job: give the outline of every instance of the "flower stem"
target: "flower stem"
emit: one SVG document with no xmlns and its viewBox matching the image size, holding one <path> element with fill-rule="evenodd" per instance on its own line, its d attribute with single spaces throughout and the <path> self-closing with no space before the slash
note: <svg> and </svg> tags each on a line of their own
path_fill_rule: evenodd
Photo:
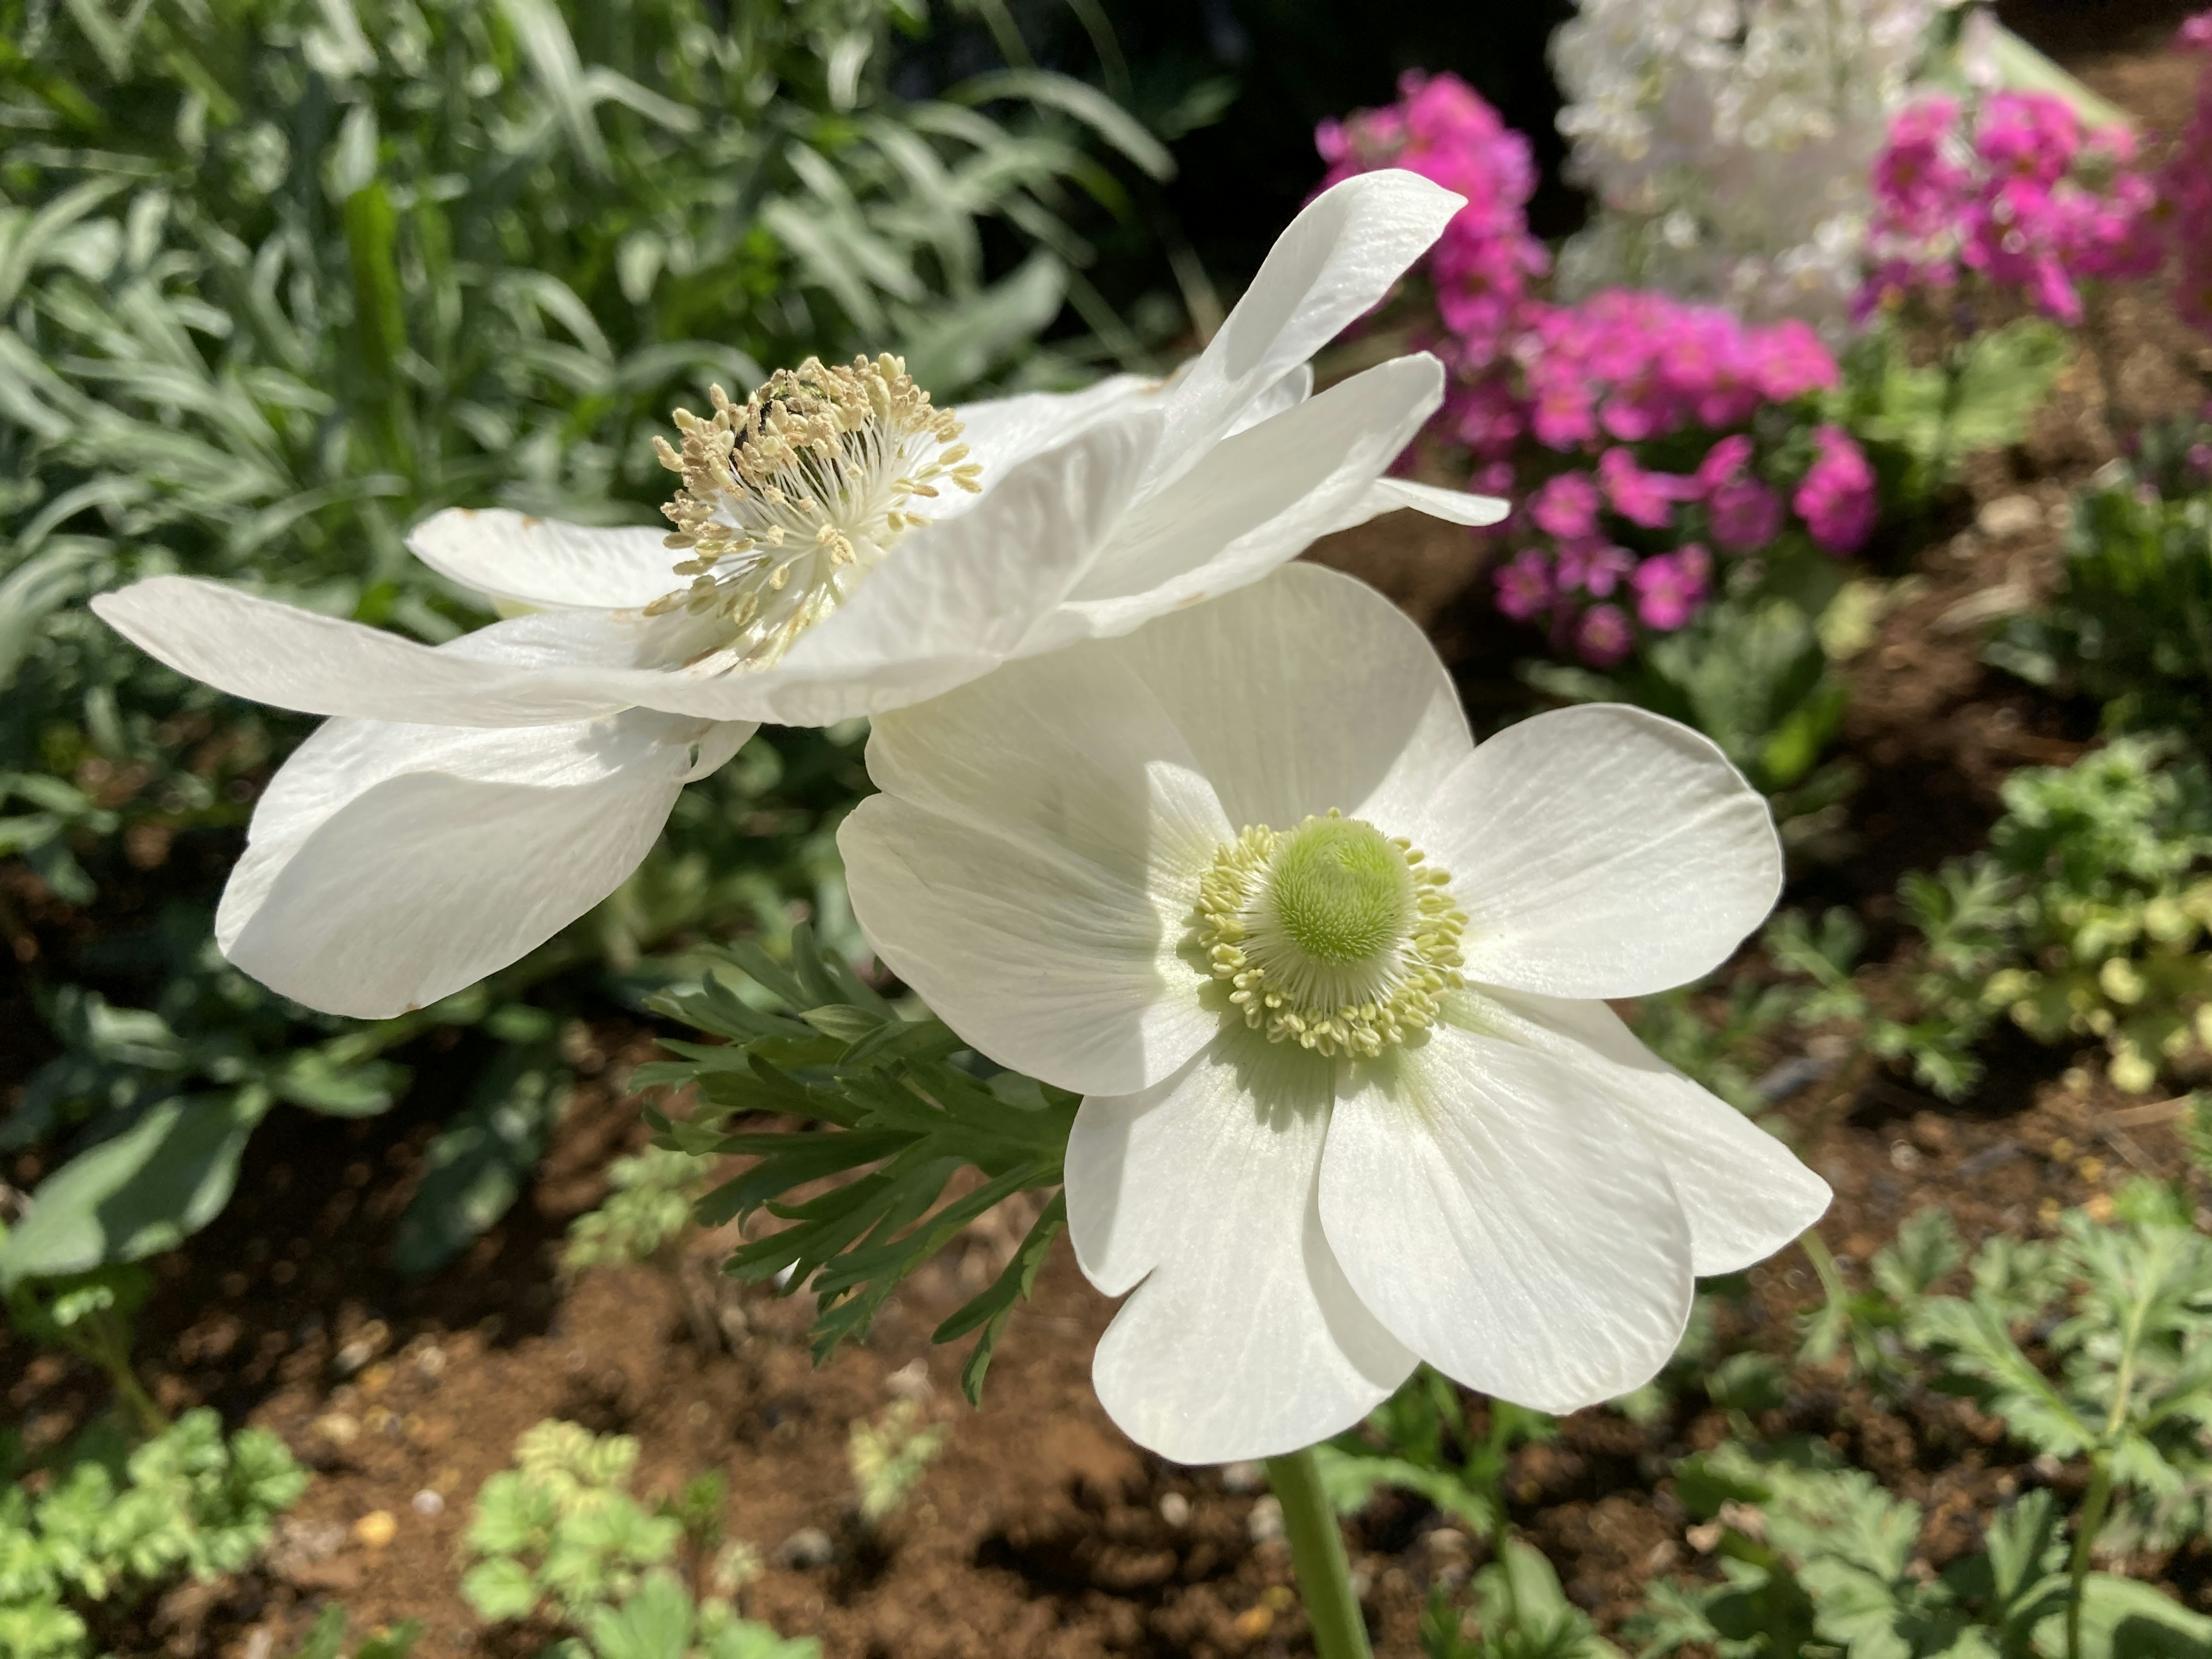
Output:
<svg viewBox="0 0 2212 1659">
<path fill-rule="evenodd" d="M 2067 1659 L 2082 1659 L 2081 1632 L 2083 1593 L 2091 1563 L 2092 1545 L 2101 1524 L 2112 1488 L 2111 1451 L 2101 1449 L 2093 1455 L 2091 1480 L 2077 1521 L 2069 1566 L 2069 1588 L 2065 1625 Z"/>
<path fill-rule="evenodd" d="M 1348 1560 L 1335 1514 L 1322 1488 L 1317 1461 L 1310 1449 L 1266 1460 L 1271 1486 L 1280 1504 L 1293 1565 L 1304 1600 L 1317 1659 L 1372 1659 L 1362 1613 L 1352 1586 Z"/>
</svg>

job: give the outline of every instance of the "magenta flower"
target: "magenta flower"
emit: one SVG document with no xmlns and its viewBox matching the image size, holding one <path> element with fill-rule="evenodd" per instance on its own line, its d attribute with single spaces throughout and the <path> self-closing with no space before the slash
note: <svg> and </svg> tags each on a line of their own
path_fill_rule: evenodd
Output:
<svg viewBox="0 0 2212 1659">
<path fill-rule="evenodd" d="M 1863 451 L 1846 432 L 1832 425 L 1823 425 L 1814 435 L 1818 453 L 1791 502 L 1817 544 L 1832 554 L 1846 555 L 1858 551 L 1871 534 L 1880 513 L 1875 476 Z"/>
<path fill-rule="evenodd" d="M 1785 505 L 1780 493 L 1754 477 L 1739 477 L 1716 487 L 1707 503 L 1711 537 L 1723 550 L 1740 553 L 1754 551 L 1770 545 L 1780 533 L 1785 516 Z"/>
<path fill-rule="evenodd" d="M 1575 629 L 1575 643 L 1581 656 L 1593 666 L 1603 668 L 1614 666 L 1628 654 L 1634 643 L 1633 629 L 1627 616 L 1616 605 L 1602 603 L 1584 612 Z"/>
<path fill-rule="evenodd" d="M 1626 550 L 1593 538 L 1563 543 L 1557 550 L 1558 584 L 1562 592 L 1578 590 L 1596 598 L 1608 597 L 1637 562 Z"/>
<path fill-rule="evenodd" d="M 1583 472 L 1566 472 L 1553 477 L 1539 490 L 1530 503 L 1530 516 L 1540 528 L 1562 540 L 1589 537 L 1596 531 L 1601 501 L 1598 486 L 1589 475 Z"/>
<path fill-rule="evenodd" d="M 2084 132 L 2073 106 L 2051 94 L 2002 91 L 1984 101 L 1969 135 L 1956 105 L 1948 99 L 1925 100 L 1899 114 L 1875 171 L 1871 267 L 1856 308 L 1862 316 L 1916 291 L 1943 290 L 1955 284 L 1961 266 L 2019 295 L 2045 314 L 2072 324 L 2082 316 L 2081 283 L 2148 276 L 2161 263 L 2156 187 L 2136 164 L 2134 141 L 2124 128 Z"/>
<path fill-rule="evenodd" d="M 1517 621 L 1527 621 L 1546 610 L 1553 601 L 1553 584 L 1550 566 L 1542 552 L 1524 550 L 1496 572 L 1497 606 L 1505 615 Z"/>
<path fill-rule="evenodd" d="M 2203 58 L 2192 116 L 2158 182 L 2168 209 L 2178 259 L 2177 301 L 2183 319 L 2202 331 L 2212 333 L 2212 10 L 2191 18 L 2180 31 L 2179 46 Z"/>
<path fill-rule="evenodd" d="M 1672 521 L 1674 501 L 1686 496 L 1686 481 L 1670 475 L 1647 471 L 1639 466 L 1629 449 L 1616 447 L 1607 451 L 1600 457 L 1598 474 L 1606 498 L 1614 510 L 1634 524 L 1648 528 L 1662 528 Z"/>
<path fill-rule="evenodd" d="M 1721 485 L 1741 477 L 1754 454 L 1753 441 L 1747 434 L 1734 434 L 1719 440 L 1707 453 L 1693 477 L 1698 495 L 1708 495 Z"/>
<path fill-rule="evenodd" d="M 1688 622 L 1705 597 L 1711 569 L 1711 557 L 1703 545 L 1690 544 L 1671 553 L 1655 556 L 1637 567 L 1631 579 L 1639 619 L 1648 627 L 1671 633 Z"/>
</svg>

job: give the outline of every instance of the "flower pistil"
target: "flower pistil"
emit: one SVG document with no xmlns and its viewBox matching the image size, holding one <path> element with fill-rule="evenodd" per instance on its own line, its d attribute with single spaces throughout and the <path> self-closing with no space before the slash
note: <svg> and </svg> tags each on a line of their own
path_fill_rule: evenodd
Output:
<svg viewBox="0 0 2212 1659">
<path fill-rule="evenodd" d="M 1194 930 L 1214 977 L 1231 984 L 1230 1003 L 1272 1042 L 1291 1041 L 1324 1054 L 1346 1053 L 1371 1058 L 1431 1024 L 1443 993 L 1462 987 L 1460 941 L 1468 917 L 1452 902 L 1448 873 L 1430 865 L 1411 842 L 1333 810 L 1285 832 L 1255 825 L 1220 848 L 1200 884 Z"/>
</svg>

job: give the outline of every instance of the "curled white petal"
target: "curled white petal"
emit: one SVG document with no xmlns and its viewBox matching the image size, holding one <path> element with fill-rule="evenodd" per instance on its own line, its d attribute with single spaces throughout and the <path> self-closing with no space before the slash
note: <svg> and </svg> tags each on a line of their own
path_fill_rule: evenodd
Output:
<svg viewBox="0 0 2212 1659">
<path fill-rule="evenodd" d="M 450 994 L 525 954 L 614 890 L 649 851 L 685 781 L 725 763 L 753 728 L 701 724 L 636 711 L 599 720 L 516 730 L 470 730 L 340 719 L 325 725 L 288 761 L 263 796 L 217 916 L 217 940 L 231 961 L 271 988 L 314 1008 L 364 1018 L 386 1018 Z"/>
<path fill-rule="evenodd" d="M 1376 366 L 1218 444 L 1174 483 L 1146 498 L 1121 524 L 1072 592 L 1060 620 L 1030 641 L 1049 647 L 1079 630 L 1098 637 L 1125 633 L 1158 616 L 1243 586 L 1294 557 L 1318 537 L 1337 528 L 1436 408 L 1443 393 L 1443 368 L 1431 356 L 1414 353 Z"/>
<path fill-rule="evenodd" d="M 684 585 L 672 568 L 680 556 L 665 547 L 667 526 L 605 527 L 585 526 L 506 510 L 456 507 L 434 514 L 410 532 L 407 544 L 418 559 L 456 582 L 494 599 L 540 608 L 598 610 L 641 609 Z"/>
<path fill-rule="evenodd" d="M 1173 477 L 1236 425 L 1250 406 L 1351 323 L 1381 302 L 1403 274 L 1433 243 L 1466 199 L 1409 171 L 1384 169 L 1346 179 L 1314 198 L 1278 239 L 1253 282 L 1199 358 L 1178 376 L 1168 401 L 1169 424 L 1155 477 Z"/>
<path fill-rule="evenodd" d="M 163 663 L 234 695 L 301 712 L 424 724 L 490 726 L 550 724 L 616 712 L 638 701 L 620 669 L 598 666 L 624 650 L 617 623 L 597 614 L 524 618 L 495 625 L 436 648 L 356 623 L 320 615 L 200 579 L 161 575 L 94 598 L 93 608 L 105 621 Z M 511 636 L 532 642 L 520 655 L 501 649 Z"/>
</svg>

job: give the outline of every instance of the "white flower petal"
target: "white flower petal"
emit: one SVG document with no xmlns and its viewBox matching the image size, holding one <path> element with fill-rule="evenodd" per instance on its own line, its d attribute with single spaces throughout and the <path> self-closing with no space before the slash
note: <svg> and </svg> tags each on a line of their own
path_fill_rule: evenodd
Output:
<svg viewBox="0 0 2212 1659">
<path fill-rule="evenodd" d="M 218 915 L 218 940 L 232 962 L 276 991 L 325 1012 L 383 1018 L 435 1000 L 515 960 L 599 902 L 629 876 L 653 843 L 684 782 L 727 759 L 751 731 L 632 712 L 605 720 L 516 730 L 462 730 L 339 720 L 322 727 L 281 769 L 255 813 L 247 853 L 234 872 Z"/>
<path fill-rule="evenodd" d="M 1386 477 L 1376 480 L 1367 497 L 1355 509 L 1355 514 L 1337 527 L 1348 528 L 1388 512 L 1407 507 L 1445 521 L 1477 528 L 1498 523 L 1508 514 L 1511 504 L 1502 499 Z"/>
<path fill-rule="evenodd" d="M 1412 439 L 1442 398 L 1443 372 L 1435 358 L 1419 353 L 1380 364 L 1218 444 L 1171 485 L 1144 499 L 1125 519 L 1071 593 L 1068 611 L 1094 637 L 1123 633 L 1171 610 L 1230 591 L 1287 562 L 1366 501 L 1377 478 Z M 1066 630 L 1064 623 L 1040 637 L 1052 640 Z"/>
<path fill-rule="evenodd" d="M 1305 402 L 1313 393 L 1315 377 L 1311 363 L 1302 363 L 1249 403 L 1223 436 L 1230 437 L 1256 426 Z"/>
<path fill-rule="evenodd" d="M 169 666 L 236 696 L 306 713 L 349 715 L 410 723 L 483 726 L 546 724 L 610 713 L 636 701 L 623 681 L 673 678 L 592 665 L 610 647 L 608 624 L 600 617 L 544 616 L 499 623 L 437 649 L 352 622 L 321 616 L 199 579 L 162 575 L 93 599 L 93 609 L 110 625 Z M 507 647 L 508 635 L 530 644 Z"/>
<path fill-rule="evenodd" d="M 672 572 L 680 555 L 664 545 L 668 526 L 591 527 L 499 509 L 447 508 L 419 525 L 408 537 L 409 547 L 421 561 L 460 585 L 496 599 L 538 607 L 593 610 L 639 609 L 688 584 Z"/>
<path fill-rule="evenodd" d="M 1484 994 L 1492 1019 L 1516 1020 L 1509 1029 L 1514 1038 L 1559 1056 L 1598 1077 L 1635 1121 L 1662 1161 L 1689 1224 L 1693 1270 L 1700 1277 L 1735 1272 L 1771 1255 L 1805 1231 L 1824 1213 L 1832 1198 L 1828 1186 L 1780 1141 L 1759 1128 L 1749 1117 L 1658 1059 L 1601 1000 L 1559 1000 L 1524 993 Z"/>
<path fill-rule="evenodd" d="M 1167 710 L 1233 824 L 1285 828 L 1333 808 L 1401 835 L 1437 783 L 1468 755 L 1473 744 L 1455 688 L 1419 629 L 1374 589 L 1320 565 L 1294 564 L 1207 605 L 1173 614 L 1103 647 L 1134 669 Z"/>
<path fill-rule="evenodd" d="M 876 953 L 969 1044 L 999 1061 L 1056 1085 L 1079 1091 L 1127 1091 L 1170 1073 L 1210 1036 L 1218 1021 L 1199 1006 L 1202 970 L 1176 955 L 1182 919 L 1166 917 L 1142 886 L 1073 855 L 1053 855 L 1032 842 L 978 833 L 887 793 L 866 799 L 840 826 L 838 839 L 854 913 Z M 1188 774 L 1170 785 L 1204 787 Z"/>
<path fill-rule="evenodd" d="M 1042 617 L 1057 605 L 1119 519 L 1158 437 L 1160 416 L 1155 409 L 1110 410 L 1075 436 L 1013 468 L 972 512 L 915 532 L 902 541 L 839 611 L 804 635 L 781 663 L 763 672 L 732 677 L 717 690 L 718 708 L 742 708 L 753 717 L 790 724 L 820 725 L 908 706 L 988 673 L 1016 649 Z"/>
<path fill-rule="evenodd" d="M 1471 918 L 1463 945 L 1468 981 L 1572 998 L 1631 997 L 1680 985 L 1718 966 L 1767 915 L 1782 889 L 1783 860 L 1767 805 L 1707 738 L 1681 725 L 1632 707 L 1594 704 L 1535 716 L 1486 740 L 1438 790 L 1414 839 L 1454 878 L 1452 892 Z"/>
<path fill-rule="evenodd" d="M 1329 1110 L 1330 1063 L 1239 1031 L 1225 1035 L 1176 1077 L 1139 1095 L 1085 1100 L 1067 1149 L 1066 1188 L 1071 1233 L 1084 1271 L 1108 1295 L 1137 1287 L 1097 1346 L 1092 1374 L 1107 1413 L 1137 1443 L 1181 1463 L 1218 1462 L 1287 1453 L 1354 1425 L 1406 1377 L 1415 1360 L 1353 1296 L 1322 1228 L 1315 1188 Z"/>
<path fill-rule="evenodd" d="M 1121 374 L 1073 392 L 1035 392 L 959 404 L 953 410 L 963 424 L 961 438 L 982 468 L 981 481 L 987 496 L 1025 461 L 1065 443 L 1099 421 L 1140 409 L 1158 409 L 1164 400 L 1161 382 L 1146 377 Z M 934 516 L 945 520 L 975 499 L 955 492 L 933 509 Z"/>
<path fill-rule="evenodd" d="M 1357 1066 L 1339 1097 L 1322 1160 L 1320 1196 L 1326 1233 L 1354 1290 L 1392 1333 L 1422 1358 L 1464 1384 L 1523 1406 L 1562 1413 L 1620 1395 L 1650 1380 L 1674 1350 L 1692 1305 L 1689 1229 L 1661 1161 L 1607 1089 L 1581 1068 L 1519 1042 L 1439 1024 L 1423 1043 L 1383 1062 Z"/>
<path fill-rule="evenodd" d="M 1253 282 L 1199 358 L 1177 380 L 1168 398 L 1169 423 L 1154 480 L 1163 482 L 1192 464 L 1223 434 L 1233 429 L 1249 405 L 1353 321 L 1381 302 L 1402 275 L 1440 235 L 1465 198 L 1410 172 L 1387 169 L 1346 179 L 1311 201 L 1278 239 Z"/>
</svg>

